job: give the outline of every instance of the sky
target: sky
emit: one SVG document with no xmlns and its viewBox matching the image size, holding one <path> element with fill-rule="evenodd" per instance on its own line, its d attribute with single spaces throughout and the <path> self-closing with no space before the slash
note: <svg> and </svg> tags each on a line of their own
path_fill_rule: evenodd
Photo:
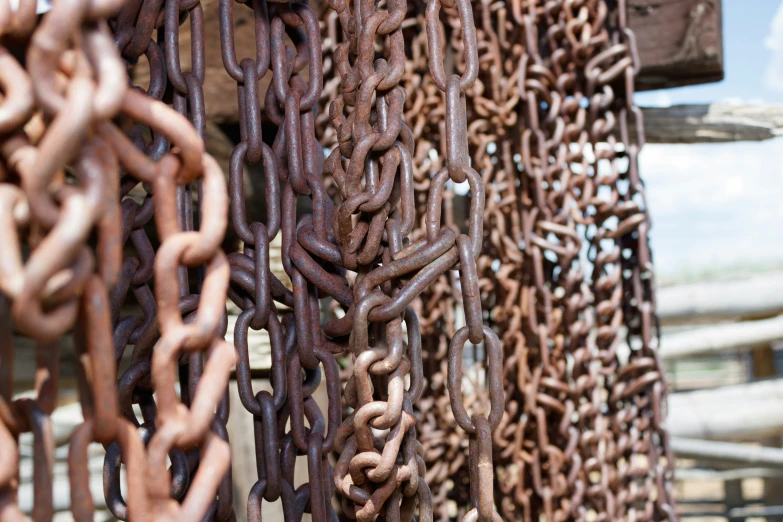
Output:
<svg viewBox="0 0 783 522">
<path fill-rule="evenodd" d="M 783 267 L 783 181 L 783 138 L 761 142 L 741 142 L 725 144 L 647 144 L 642 151 L 640 168 L 647 185 L 648 201 L 653 221 L 651 236 L 659 282 L 701 279 L 707 277 L 745 274 L 749 271 Z M 638 105 L 645 107 L 690 103 L 783 104 L 783 0 L 722 0 L 725 80 L 717 83 L 641 93 L 634 98 Z"/>
</svg>

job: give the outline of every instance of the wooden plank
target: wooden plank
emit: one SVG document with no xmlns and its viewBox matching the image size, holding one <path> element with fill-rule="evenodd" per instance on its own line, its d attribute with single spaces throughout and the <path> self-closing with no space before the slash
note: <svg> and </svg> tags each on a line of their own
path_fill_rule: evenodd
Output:
<svg viewBox="0 0 783 522">
<path fill-rule="evenodd" d="M 721 0 L 627 0 L 628 25 L 635 33 L 642 67 L 637 78 L 637 90 L 657 89 L 719 81 L 723 78 L 722 13 Z"/>
<path fill-rule="evenodd" d="M 697 460 L 701 463 L 716 467 L 728 464 L 736 465 L 740 463 L 743 467 L 752 466 L 759 468 L 770 468 L 783 470 L 783 449 L 775 447 L 761 446 L 756 446 L 745 444 L 694 439 L 678 437 L 671 437 L 670 442 L 670 447 L 677 457 Z"/>
<path fill-rule="evenodd" d="M 767 347 L 777 341 L 783 340 L 783 316 L 778 316 L 770 319 L 715 325 L 688 331 L 671 334 L 664 334 L 659 352 L 663 360 L 674 360 L 689 357 L 722 353 L 744 349 Z"/>
<path fill-rule="evenodd" d="M 751 383 L 690 392 L 676 393 L 669 396 L 667 425 L 672 436 L 701 439 L 734 441 L 747 440 L 760 440 L 766 437 L 783 435 L 783 378 Z"/>
<path fill-rule="evenodd" d="M 783 134 L 783 106 L 775 105 L 738 105 L 716 103 L 708 104 L 679 105 L 659 108 L 644 108 L 644 125 L 647 143 L 713 143 L 743 141 L 758 141 L 770 139 Z"/>
<path fill-rule="evenodd" d="M 758 478 L 779 477 L 783 476 L 783 470 L 767 468 L 740 468 L 736 469 L 720 470 L 700 468 L 680 468 L 678 467 L 676 471 L 676 479 L 679 481 L 725 481 L 740 480 Z"/>
<path fill-rule="evenodd" d="M 783 272 L 771 272 L 739 280 L 704 282 L 660 288 L 658 292 L 658 313 L 662 324 L 670 324 L 733 319 L 769 318 L 783 313 Z"/>
</svg>

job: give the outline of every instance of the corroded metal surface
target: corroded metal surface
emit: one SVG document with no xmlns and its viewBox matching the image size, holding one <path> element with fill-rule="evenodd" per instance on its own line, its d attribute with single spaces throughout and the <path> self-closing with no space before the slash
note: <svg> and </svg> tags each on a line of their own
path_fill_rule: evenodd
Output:
<svg viewBox="0 0 783 522">
<path fill-rule="evenodd" d="M 662 422 L 665 385 L 653 345 L 654 301 L 647 214 L 636 162 L 643 142 L 629 140 L 628 125 L 642 129 L 641 114 L 631 101 L 638 62 L 622 4 L 612 12 L 603 0 L 502 2 L 443 0 L 420 3 L 333 0 L 314 9 L 304 3 L 219 0 L 220 48 L 226 72 L 236 82 L 240 126 L 226 181 L 216 161 L 205 153 L 204 58 L 213 42 L 205 42 L 203 9 L 199 0 L 76 1 L 59 3 L 37 20 L 34 3 L 24 0 L 16 10 L 0 4 L 0 24 L 8 50 L 0 46 L 0 155 L 0 422 L 0 521 L 25 519 L 17 505 L 19 434 L 34 433 L 35 520 L 52 518 L 53 435 L 49 417 L 57 398 L 60 342 L 71 331 L 79 359 L 78 390 L 85 421 L 71 436 L 68 461 L 74 519 L 93 520 L 86 452 L 93 440 L 107 448 L 103 476 L 107 507 L 120 520 L 234 520 L 228 429 L 228 379 L 235 367 L 241 404 L 253 418 L 258 480 L 249 492 L 247 520 L 261 520 L 262 501 L 282 503 L 286 519 L 429 520 L 657 520 L 672 518 L 672 460 Z M 34 398 L 13 398 L 13 333 L 35 339 L 38 369 Z M 253 390 L 248 341 L 250 329 L 267 331 L 271 349 L 271 392 Z M 244 165 L 263 165 L 265 220 L 248 222 L 243 178 Z M 256 49 L 235 49 L 233 9 L 253 10 Z M 269 270 L 269 247 L 280 235 L 286 282 Z M 150 64 L 148 85 L 129 86 L 127 71 L 142 59 Z M 234 350 L 225 340 L 227 298 L 242 310 L 234 329 Z M 221 244 L 229 219 L 242 246 L 227 253 Z M 307 460 L 308 480 L 296 485 L 293 466 L 299 456 Z M 323 381 L 329 401 L 322 413 L 312 394 Z M 190 43 L 181 46 L 178 29 L 189 23 Z M 631 353 L 617 352 L 624 334 Z"/>
</svg>

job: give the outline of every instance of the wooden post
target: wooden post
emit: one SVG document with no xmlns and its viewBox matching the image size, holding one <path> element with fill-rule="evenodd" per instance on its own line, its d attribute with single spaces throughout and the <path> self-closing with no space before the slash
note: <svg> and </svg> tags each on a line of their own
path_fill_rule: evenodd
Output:
<svg viewBox="0 0 783 522">
<path fill-rule="evenodd" d="M 734 508 L 739 508 L 744 507 L 744 499 L 742 489 L 742 479 L 732 479 L 724 482 L 725 507 L 727 512 Z"/>
<path fill-rule="evenodd" d="M 756 380 L 774 377 L 778 375 L 775 363 L 774 351 L 772 345 L 768 345 L 761 349 L 753 350 L 752 355 L 753 377 Z M 765 505 L 770 506 L 775 506 L 783 504 L 783 478 L 777 477 L 769 477 L 764 479 L 764 485 L 763 496 Z M 762 441 L 762 444 L 769 446 L 781 447 L 781 437 L 774 436 Z M 777 516 L 766 517 L 767 522 L 783 522 L 783 517 Z"/>
<path fill-rule="evenodd" d="M 757 349 L 752 351 L 752 362 L 753 380 L 760 380 L 774 377 L 778 375 L 774 353 L 772 346 L 768 345 L 763 348 Z"/>
</svg>

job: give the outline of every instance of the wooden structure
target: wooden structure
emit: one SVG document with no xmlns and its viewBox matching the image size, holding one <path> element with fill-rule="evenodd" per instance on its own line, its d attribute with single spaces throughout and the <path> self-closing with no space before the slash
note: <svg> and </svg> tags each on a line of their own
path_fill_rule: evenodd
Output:
<svg viewBox="0 0 783 522">
<path fill-rule="evenodd" d="M 739 105 L 716 103 L 717 104 L 683 105 L 661 108 L 643 108 L 646 138 L 648 143 L 712 143 L 742 141 L 760 141 L 774 138 L 783 135 L 783 106 L 755 105 Z"/>
<path fill-rule="evenodd" d="M 723 78 L 722 11 L 720 0 L 627 0 L 628 24 L 635 32 L 640 56 L 641 68 L 637 81 L 637 90 L 658 89 L 718 81 Z"/>
<path fill-rule="evenodd" d="M 670 370 L 675 392 L 669 396 L 667 425 L 672 436 L 672 449 L 686 467 L 678 467 L 678 477 L 690 483 L 722 483 L 724 489 L 722 499 L 691 498 L 680 504 L 681 515 L 688 518 L 717 517 L 738 520 L 755 517 L 777 522 L 783 515 L 783 475 L 781 471 L 783 463 L 783 380 L 776 363 L 775 348 L 783 339 L 783 272 L 771 272 L 733 280 L 723 280 L 680 285 L 659 289 L 658 309 L 664 333 L 660 353 Z M 706 389 L 678 392 L 678 365 L 698 361 L 705 367 L 740 361 L 744 371 L 743 382 L 727 386 L 718 381 Z M 764 484 L 757 496 L 747 497 L 744 485 L 753 480 Z"/>
</svg>

